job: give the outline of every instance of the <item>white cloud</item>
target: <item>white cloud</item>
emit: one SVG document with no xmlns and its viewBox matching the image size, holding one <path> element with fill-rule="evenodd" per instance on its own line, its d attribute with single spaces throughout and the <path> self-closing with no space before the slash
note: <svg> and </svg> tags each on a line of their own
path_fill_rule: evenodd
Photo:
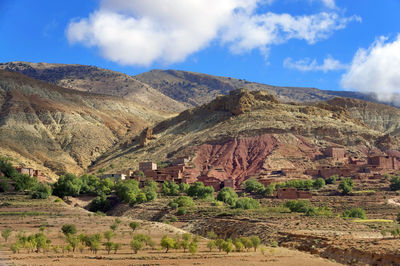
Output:
<svg viewBox="0 0 400 266">
<path fill-rule="evenodd" d="M 400 33 L 395 40 L 391 42 L 386 41 L 389 39 L 382 37 L 378 39 L 367 49 L 362 48 L 358 50 L 354 57 L 348 72 L 342 76 L 341 84 L 343 88 L 348 89 L 355 90 L 366 93 L 373 93 L 377 96 L 379 100 L 386 102 L 400 103 L 398 99 L 400 91 Z"/>
<path fill-rule="evenodd" d="M 334 71 L 346 69 L 348 68 L 348 65 L 344 64 L 328 55 L 324 60 L 322 64 L 318 64 L 316 60 L 312 60 L 309 58 L 302 59 L 294 62 L 292 58 L 286 58 L 283 63 L 283 66 L 290 69 L 294 69 L 305 72 L 312 71 L 321 71 L 325 73 L 329 71 Z"/>
<path fill-rule="evenodd" d="M 360 19 L 356 17 L 344 17 L 335 12 L 323 12 L 311 15 L 298 16 L 271 13 L 257 14 L 256 10 L 259 5 L 268 4 L 269 0 L 147 0 L 103 0 L 98 10 L 94 11 L 88 18 L 71 21 L 67 29 L 67 37 L 71 43 L 81 43 L 89 47 L 98 47 L 102 55 L 112 61 L 127 65 L 149 65 L 157 61 L 168 64 L 185 60 L 186 57 L 210 45 L 214 40 L 229 46 L 232 52 L 241 53 L 255 49 L 259 49 L 264 56 L 268 55 L 271 46 L 283 43 L 291 39 L 299 39 L 311 44 L 328 37 L 335 31 L 343 28 L 351 21 Z M 328 3 L 335 1 L 329 0 L 318 0 Z"/>
</svg>

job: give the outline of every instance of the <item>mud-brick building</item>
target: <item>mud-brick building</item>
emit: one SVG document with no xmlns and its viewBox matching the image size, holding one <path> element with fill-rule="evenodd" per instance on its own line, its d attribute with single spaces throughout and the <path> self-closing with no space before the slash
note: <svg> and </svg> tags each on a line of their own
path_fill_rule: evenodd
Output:
<svg viewBox="0 0 400 266">
<path fill-rule="evenodd" d="M 280 199 L 307 199 L 312 198 L 312 193 L 307 191 L 299 191 L 295 188 L 279 188 L 277 192 L 277 197 Z"/>
<path fill-rule="evenodd" d="M 202 182 L 205 186 L 212 186 L 214 189 L 214 191 L 219 191 L 221 188 L 221 184 L 222 184 L 221 180 L 217 179 L 217 178 L 205 175 L 201 175 L 203 176 L 198 177 L 198 181 Z"/>
<path fill-rule="evenodd" d="M 345 153 L 345 149 L 341 147 L 336 147 L 332 146 L 324 149 L 323 152 L 326 157 L 330 157 L 334 159 L 341 159 L 345 158 L 346 154 Z"/>
<path fill-rule="evenodd" d="M 378 168 L 381 168 L 386 170 L 388 169 L 392 170 L 396 170 L 400 169 L 400 163 L 398 159 L 396 157 L 392 156 L 384 156 L 380 155 L 382 156 L 376 156 L 368 157 L 368 165 L 374 166 Z"/>
<path fill-rule="evenodd" d="M 146 172 L 144 171 L 153 170 L 157 170 L 157 164 L 152 162 L 140 162 L 139 165 L 139 171 Z"/>
</svg>

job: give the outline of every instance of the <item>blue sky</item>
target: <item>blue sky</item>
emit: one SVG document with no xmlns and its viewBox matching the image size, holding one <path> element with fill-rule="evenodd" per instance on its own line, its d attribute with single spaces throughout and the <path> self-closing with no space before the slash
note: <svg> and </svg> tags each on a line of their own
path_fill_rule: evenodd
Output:
<svg viewBox="0 0 400 266">
<path fill-rule="evenodd" d="M 400 0 L 274 0 L 219 0 L 220 6 L 216 7 L 213 0 L 103 0 L 70 0 L 66 1 L 42 0 L 0 0 L 0 62 L 19 61 L 86 64 L 119 71 L 133 75 L 153 69 L 177 69 L 245 79 L 273 85 L 314 87 L 333 90 L 348 89 L 375 93 L 378 88 L 390 96 L 400 89 L 400 68 L 394 73 L 393 68 L 400 67 L 400 25 L 398 17 L 400 6 Z M 378 73 L 376 77 L 370 73 Z M 366 76 L 366 81 L 360 82 Z"/>
</svg>

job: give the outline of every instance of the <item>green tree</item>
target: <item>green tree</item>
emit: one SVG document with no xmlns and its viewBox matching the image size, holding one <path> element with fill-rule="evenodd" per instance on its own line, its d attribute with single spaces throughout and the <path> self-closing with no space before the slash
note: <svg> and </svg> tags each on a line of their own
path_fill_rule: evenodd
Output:
<svg viewBox="0 0 400 266">
<path fill-rule="evenodd" d="M 313 186 L 313 188 L 318 190 L 319 189 L 323 188 L 326 184 L 325 185 L 325 180 L 322 178 L 318 178 L 314 181 Z"/>
<path fill-rule="evenodd" d="M 208 247 L 211 253 L 213 248 L 214 249 L 216 246 L 216 241 L 214 240 L 209 240 L 207 243 L 207 249 Z"/>
<path fill-rule="evenodd" d="M 231 240 L 226 240 L 228 241 L 224 241 L 222 245 L 222 250 L 224 251 L 228 254 L 233 251 L 233 245 Z"/>
<path fill-rule="evenodd" d="M 80 241 L 78 236 L 73 235 L 71 234 L 67 234 L 66 236 L 66 240 L 68 244 L 72 247 L 72 251 L 75 252 L 75 251 L 78 246 Z"/>
<path fill-rule="evenodd" d="M 198 247 L 197 242 L 193 241 L 192 241 L 189 246 L 189 251 L 192 255 L 193 254 L 197 253 L 198 249 Z"/>
<path fill-rule="evenodd" d="M 80 192 L 81 186 L 82 185 L 81 180 L 76 177 L 75 175 L 69 173 L 65 175 L 60 177 L 57 181 L 57 182 L 53 184 L 53 195 L 55 195 L 61 198 L 65 197 L 66 196 L 78 196 Z"/>
<path fill-rule="evenodd" d="M 138 240 L 135 240 L 135 239 L 131 241 L 130 244 L 131 249 L 133 250 L 136 255 L 139 251 L 143 248 L 144 244 L 142 241 Z"/>
<path fill-rule="evenodd" d="M 244 246 L 247 250 L 248 252 L 249 250 L 249 249 L 253 247 L 253 245 L 251 239 L 247 237 L 241 237 L 240 240 L 243 244 Z"/>
<path fill-rule="evenodd" d="M 94 199 L 93 199 L 89 205 L 89 210 L 93 212 L 97 212 L 98 211 L 104 212 L 104 213 L 110 210 L 112 206 L 111 207 L 111 203 L 104 194 L 100 196 L 98 196 Z"/>
<path fill-rule="evenodd" d="M 210 186 L 203 186 L 205 185 L 201 182 L 196 182 L 190 186 L 188 190 L 187 194 L 192 197 L 195 197 L 203 199 L 212 197 L 214 192 L 214 188 Z"/>
<path fill-rule="evenodd" d="M 12 232 L 12 230 L 8 228 L 7 228 L 3 230 L 2 230 L 1 234 L 5 241 L 6 242 L 7 242 L 9 237 L 11 236 Z"/>
<path fill-rule="evenodd" d="M 114 243 L 113 247 L 114 253 L 115 255 L 119 249 L 120 250 L 122 245 L 119 243 Z"/>
<path fill-rule="evenodd" d="M 238 200 L 238 196 L 237 194 L 232 188 L 228 187 L 225 187 L 221 189 L 217 196 L 217 200 L 224 202 L 232 206 L 234 206 L 235 205 L 237 200 Z"/>
<path fill-rule="evenodd" d="M 352 182 L 354 181 L 350 178 L 344 178 L 340 183 L 338 187 L 342 194 L 347 195 L 352 192 L 354 183 Z"/>
<path fill-rule="evenodd" d="M 171 204 L 177 203 L 178 207 L 184 207 L 191 208 L 195 206 L 195 204 L 192 198 L 187 196 L 179 196 L 179 197 L 170 202 L 169 205 L 171 208 Z"/>
<path fill-rule="evenodd" d="M 222 252 L 223 247 L 223 243 L 226 242 L 222 239 L 217 239 L 215 242 L 216 246 L 220 252 L 221 250 Z"/>
<path fill-rule="evenodd" d="M 64 235 L 72 235 L 76 234 L 77 231 L 75 225 L 71 224 L 66 224 L 64 225 L 63 225 L 61 229 Z"/>
<path fill-rule="evenodd" d="M 117 230 L 118 226 L 118 224 L 114 223 L 111 225 L 110 224 L 110 229 L 115 232 Z"/>
<path fill-rule="evenodd" d="M 129 226 L 132 230 L 133 232 L 139 228 L 140 226 L 141 225 L 137 222 L 131 222 L 129 225 Z"/>
<path fill-rule="evenodd" d="M 390 188 L 393 192 L 394 191 L 400 190 L 400 176 L 393 176 L 390 181 Z"/>
<path fill-rule="evenodd" d="M 47 199 L 52 193 L 52 191 L 50 187 L 49 186 L 42 183 L 37 183 L 34 187 L 31 192 L 31 197 L 34 199 Z"/>
<path fill-rule="evenodd" d="M 114 246 L 114 243 L 109 241 L 108 241 L 104 243 L 105 248 L 108 254 L 110 254 L 110 253 Z"/>
<path fill-rule="evenodd" d="M 104 238 L 107 239 L 108 242 L 110 242 L 112 238 L 116 235 L 113 231 L 107 230 L 109 231 L 104 232 Z"/>
<path fill-rule="evenodd" d="M 349 210 L 347 210 L 342 214 L 343 218 L 353 218 L 366 219 L 366 211 L 361 208 L 353 208 Z"/>
<path fill-rule="evenodd" d="M 326 179 L 326 184 L 335 184 L 338 179 L 339 179 L 338 175 L 334 175 Z"/>
<path fill-rule="evenodd" d="M 175 182 L 167 181 L 162 184 L 161 193 L 167 196 L 175 196 L 179 195 L 179 184 L 178 186 Z"/>
<path fill-rule="evenodd" d="M 264 185 L 259 182 L 254 178 L 251 178 L 244 182 L 244 188 L 246 192 L 251 193 L 262 193 L 262 192 L 264 189 Z"/>
<path fill-rule="evenodd" d="M 164 235 L 161 240 L 161 247 L 165 249 L 166 249 L 166 253 L 168 253 L 169 249 L 174 248 L 174 247 L 176 244 L 176 240 L 172 238 L 167 236 L 168 235 Z"/>
<path fill-rule="evenodd" d="M 236 201 L 235 208 L 248 209 L 257 209 L 261 206 L 260 205 L 255 199 L 247 197 L 242 197 L 244 198 L 240 198 Z"/>
<path fill-rule="evenodd" d="M 244 248 L 244 246 L 241 240 L 237 238 L 237 240 L 236 238 L 233 242 L 233 244 L 235 247 L 236 252 L 241 252 Z"/>
<path fill-rule="evenodd" d="M 254 235 L 250 237 L 250 239 L 252 243 L 255 253 L 256 251 L 259 246 L 261 242 L 259 237 Z"/>
</svg>

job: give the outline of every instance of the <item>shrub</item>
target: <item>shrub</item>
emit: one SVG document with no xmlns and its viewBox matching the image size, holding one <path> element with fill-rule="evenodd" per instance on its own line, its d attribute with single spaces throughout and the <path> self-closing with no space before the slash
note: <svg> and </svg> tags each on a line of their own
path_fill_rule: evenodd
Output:
<svg viewBox="0 0 400 266">
<path fill-rule="evenodd" d="M 325 185 L 325 180 L 322 178 L 317 178 L 314 182 L 313 184 L 313 188 L 316 189 L 320 189 L 324 187 Z"/>
<path fill-rule="evenodd" d="M 161 193 L 167 196 L 175 196 L 179 195 L 179 185 L 176 184 L 176 183 L 169 181 L 165 182 L 162 184 Z"/>
<path fill-rule="evenodd" d="M 89 206 L 89 210 L 93 212 L 95 212 L 100 211 L 105 213 L 111 209 L 111 204 L 109 200 L 108 200 L 106 196 L 102 195 L 103 196 L 98 196 L 94 199 L 92 201 Z"/>
<path fill-rule="evenodd" d="M 64 225 L 63 225 L 61 229 L 64 235 L 72 235 L 76 234 L 77 231 L 75 225 L 71 224 L 66 224 Z"/>
<path fill-rule="evenodd" d="M 264 189 L 264 185 L 259 182 L 254 178 L 251 178 L 244 182 L 244 188 L 246 192 L 251 193 L 262 193 L 262 192 Z"/>
<path fill-rule="evenodd" d="M 390 181 L 390 188 L 393 192 L 394 191 L 400 190 L 400 176 L 393 176 Z"/>
<path fill-rule="evenodd" d="M 201 182 L 195 182 L 194 184 L 189 187 L 187 194 L 192 197 L 195 197 L 203 199 L 213 197 L 214 192 L 214 188 L 210 186 L 203 186 L 205 185 Z"/>
<path fill-rule="evenodd" d="M 397 221 L 400 225 L 400 211 L 397 216 Z"/>
<path fill-rule="evenodd" d="M 224 187 L 218 194 L 217 196 L 217 200 L 224 202 L 232 206 L 234 206 L 235 205 L 237 200 L 238 200 L 238 196 L 237 194 L 232 188 L 228 187 Z"/>
<path fill-rule="evenodd" d="M 179 191 L 183 193 L 187 193 L 187 192 L 190 187 L 190 185 L 185 183 L 180 183 L 179 186 Z"/>
<path fill-rule="evenodd" d="M 263 196 L 271 196 L 275 190 L 276 188 L 276 184 L 272 183 L 266 187 L 265 188 L 262 193 Z"/>
<path fill-rule="evenodd" d="M 343 218 L 353 218 L 366 219 L 366 211 L 361 208 L 352 208 L 354 209 L 347 210 L 344 212 L 343 213 Z"/>
<path fill-rule="evenodd" d="M 207 249 L 208 247 L 211 253 L 213 248 L 214 249 L 216 246 L 216 241 L 215 240 L 211 240 L 207 242 Z"/>
<path fill-rule="evenodd" d="M 179 197 L 170 202 L 169 205 L 171 208 L 171 205 L 175 203 L 176 205 L 177 203 L 178 207 L 184 207 L 191 208 L 195 206 L 195 204 L 192 198 L 187 196 L 179 196 Z M 175 206 L 174 204 L 173 206 Z"/>
<path fill-rule="evenodd" d="M 49 186 L 42 183 L 37 183 L 37 185 L 32 189 L 31 193 L 31 197 L 34 199 L 46 199 L 50 196 L 52 192 L 50 187 Z"/>
<path fill-rule="evenodd" d="M 187 213 L 187 209 L 184 207 L 179 207 L 177 211 L 177 215 L 185 215 Z"/>
<path fill-rule="evenodd" d="M 0 192 L 7 192 L 11 190 L 11 187 L 7 181 L 8 180 L 2 179 L 0 181 Z"/>
<path fill-rule="evenodd" d="M 78 196 L 80 192 L 81 186 L 82 185 L 81 180 L 76 177 L 75 175 L 69 173 L 65 175 L 60 177 L 57 181 L 57 182 L 53 184 L 53 195 L 57 196 L 61 198 L 65 197 L 66 196 Z"/>
<path fill-rule="evenodd" d="M 139 184 L 136 180 L 129 180 L 127 181 L 121 181 L 117 183 L 115 187 L 118 198 L 122 201 L 126 203 L 132 204 L 136 204 L 138 195 L 140 193 Z"/>
<path fill-rule="evenodd" d="M 310 208 L 311 207 L 309 201 L 301 200 L 288 200 L 282 205 L 285 207 L 289 208 L 291 212 L 295 212 L 306 213 Z"/>
<path fill-rule="evenodd" d="M 318 216 L 324 216 L 331 217 L 333 214 L 332 209 L 328 207 L 311 207 L 305 212 L 306 216 L 313 216 L 311 217 Z"/>
<path fill-rule="evenodd" d="M 326 184 L 335 184 L 338 179 L 339 179 L 338 175 L 334 175 L 330 177 L 325 180 L 326 182 Z"/>
<path fill-rule="evenodd" d="M 350 178 L 344 178 L 340 183 L 338 187 L 342 194 L 347 195 L 352 192 L 354 183 L 352 182 L 354 181 Z"/>
<path fill-rule="evenodd" d="M 247 197 L 242 197 L 244 198 L 241 198 L 236 201 L 235 208 L 246 209 L 257 209 L 261 206 L 260 205 L 255 199 Z"/>
</svg>

